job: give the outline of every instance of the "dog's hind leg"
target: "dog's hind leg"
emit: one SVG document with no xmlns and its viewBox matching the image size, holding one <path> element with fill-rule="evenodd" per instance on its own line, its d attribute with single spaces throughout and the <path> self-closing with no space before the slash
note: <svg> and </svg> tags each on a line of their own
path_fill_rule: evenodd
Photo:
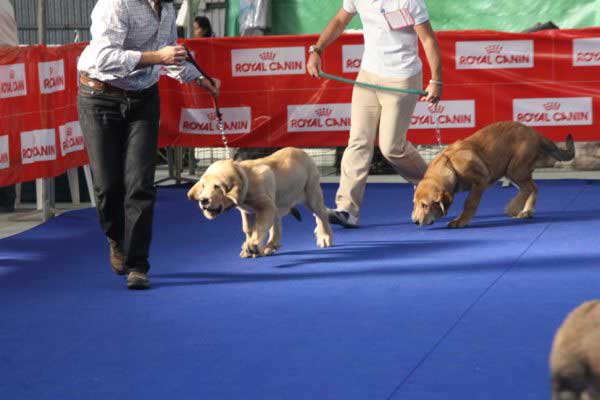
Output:
<svg viewBox="0 0 600 400">
<path fill-rule="evenodd" d="M 519 188 L 519 192 L 508 204 L 505 211 L 508 216 L 516 218 L 529 218 L 533 216 L 535 204 L 537 199 L 537 188 L 532 179 L 533 163 L 531 158 L 525 156 L 520 159 L 516 159 L 512 161 L 507 169 L 507 177 L 513 181 Z"/>
<path fill-rule="evenodd" d="M 323 196 L 318 177 L 318 174 L 316 179 L 311 179 L 307 185 L 306 194 L 306 199 L 305 204 L 309 210 L 313 213 L 316 223 L 315 234 L 317 246 L 322 247 L 329 247 L 333 245 L 333 232 L 330 226 L 326 208 L 324 204 Z"/>
<path fill-rule="evenodd" d="M 269 237 L 263 252 L 266 256 L 274 254 L 280 247 L 280 242 L 282 235 L 281 213 L 275 216 L 273 224 L 269 231 Z"/>
<path fill-rule="evenodd" d="M 516 218 L 531 218 L 533 215 L 535 206 L 537 199 L 537 187 L 532 179 L 528 181 L 518 183 L 521 191 L 524 195 L 525 201 L 523 209 L 517 214 Z"/>
</svg>

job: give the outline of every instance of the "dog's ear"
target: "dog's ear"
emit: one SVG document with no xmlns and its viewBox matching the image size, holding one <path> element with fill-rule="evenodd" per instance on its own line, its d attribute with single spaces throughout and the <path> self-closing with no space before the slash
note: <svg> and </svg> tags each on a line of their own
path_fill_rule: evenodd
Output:
<svg viewBox="0 0 600 400">
<path fill-rule="evenodd" d="M 453 195 L 448 192 L 444 191 L 445 192 L 442 192 L 439 198 L 437 201 L 440 206 L 441 209 L 444 216 L 446 215 L 453 201 Z"/>
<path fill-rule="evenodd" d="M 201 181 L 199 181 L 188 191 L 187 196 L 189 200 L 199 201 L 198 194 L 200 192 L 201 192 L 202 185 Z"/>
<path fill-rule="evenodd" d="M 235 162 L 233 162 L 233 166 L 235 173 L 231 178 L 231 179 L 228 183 L 226 191 L 226 196 L 237 206 L 244 202 L 246 196 L 248 184 L 248 180 L 246 175 L 242 168 Z"/>
</svg>

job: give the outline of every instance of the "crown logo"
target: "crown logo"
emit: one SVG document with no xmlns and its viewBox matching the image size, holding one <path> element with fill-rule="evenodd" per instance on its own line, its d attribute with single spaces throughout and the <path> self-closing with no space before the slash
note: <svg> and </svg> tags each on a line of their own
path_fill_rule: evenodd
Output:
<svg viewBox="0 0 600 400">
<path fill-rule="evenodd" d="M 52 76 L 54 72 L 54 68 L 53 67 L 49 67 L 49 72 L 50 76 Z"/>
<path fill-rule="evenodd" d="M 9 72 L 9 79 L 11 80 L 15 79 L 15 71 L 12 69 L 10 69 Z"/>
<path fill-rule="evenodd" d="M 503 48 L 501 45 L 489 45 L 485 47 L 486 52 L 489 54 L 496 54 L 501 52 Z"/>
<path fill-rule="evenodd" d="M 66 136 L 69 137 L 73 135 L 73 129 L 71 127 L 67 127 L 66 130 Z"/>
<path fill-rule="evenodd" d="M 216 112 L 211 112 L 207 114 L 207 118 L 212 121 L 218 120 L 218 116 L 217 116 Z"/>
<path fill-rule="evenodd" d="M 557 110 L 559 110 L 561 105 L 559 102 L 548 102 L 543 104 L 543 108 L 548 111 Z"/>
<path fill-rule="evenodd" d="M 331 115 L 333 110 L 329 108 L 319 108 L 315 110 L 315 114 L 320 117 L 327 117 Z"/>
<path fill-rule="evenodd" d="M 436 104 L 428 107 L 431 113 L 442 114 L 446 107 L 438 103 Z"/>
<path fill-rule="evenodd" d="M 276 53 L 274 52 L 267 51 L 259 54 L 260 59 L 264 61 L 271 60 L 269 61 L 273 61 L 276 57 Z"/>
</svg>

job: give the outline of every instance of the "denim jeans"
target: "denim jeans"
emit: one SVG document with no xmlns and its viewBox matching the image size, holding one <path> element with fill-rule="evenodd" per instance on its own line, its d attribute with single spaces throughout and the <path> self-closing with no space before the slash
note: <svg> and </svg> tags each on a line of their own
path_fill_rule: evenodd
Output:
<svg viewBox="0 0 600 400">
<path fill-rule="evenodd" d="M 78 101 L 79 118 L 90 162 L 98 215 L 101 227 L 107 237 L 119 243 L 123 249 L 127 272 L 136 271 L 146 273 L 150 269 L 148 259 L 152 233 L 153 211 L 156 194 L 154 183 L 155 165 L 157 150 L 159 119 L 159 98 L 157 85 L 140 94 L 124 95 L 109 94 L 81 85 L 79 90 Z"/>
</svg>

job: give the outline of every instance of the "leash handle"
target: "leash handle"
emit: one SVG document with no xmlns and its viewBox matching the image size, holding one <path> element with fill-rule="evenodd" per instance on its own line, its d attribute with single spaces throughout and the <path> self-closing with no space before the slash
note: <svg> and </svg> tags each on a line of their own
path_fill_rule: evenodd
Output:
<svg viewBox="0 0 600 400">
<path fill-rule="evenodd" d="M 381 86 L 358 81 L 352 80 L 334 75 L 329 74 L 321 71 L 318 76 L 325 78 L 342 82 L 356 85 L 370 88 L 380 90 L 384 90 L 393 92 L 406 93 L 417 94 L 425 96 L 429 93 L 426 91 L 414 89 L 403 89 Z"/>
</svg>

